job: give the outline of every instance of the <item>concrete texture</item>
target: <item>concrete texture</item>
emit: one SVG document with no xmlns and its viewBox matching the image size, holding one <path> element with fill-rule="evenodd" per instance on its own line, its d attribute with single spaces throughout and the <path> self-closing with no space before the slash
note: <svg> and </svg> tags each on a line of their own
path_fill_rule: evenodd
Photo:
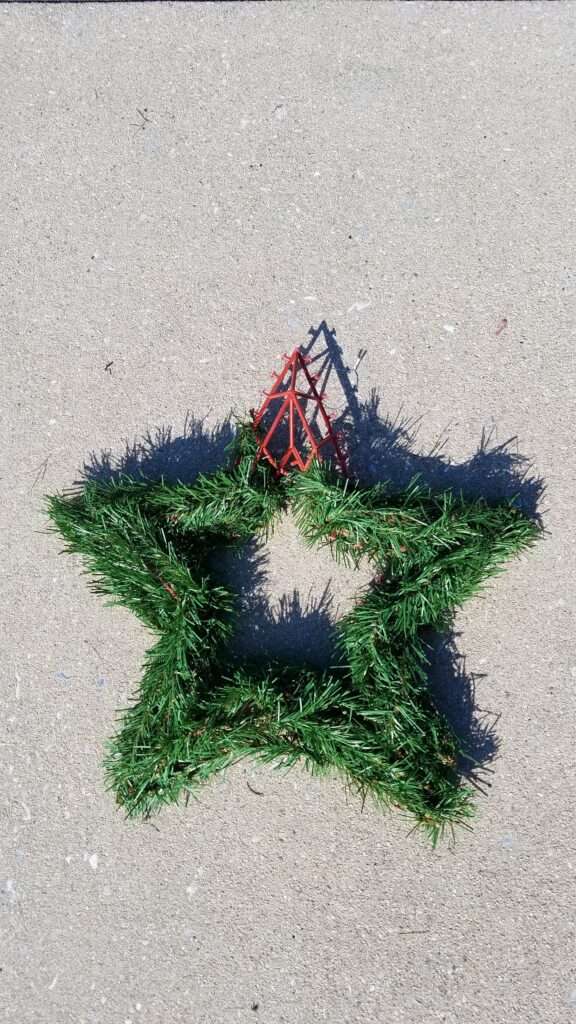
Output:
<svg viewBox="0 0 576 1024">
<path fill-rule="evenodd" d="M 5 5 L 1 8 L 2 374 L 1 490 L 3 727 L 0 1020 L 18 1024 L 317 1024 L 421 1024 L 563 1024 L 576 1018 L 574 943 L 574 501 L 573 406 L 576 275 L 572 101 L 576 90 L 576 21 L 573 3 L 301 3 Z M 458 615 L 456 644 L 465 664 L 448 644 L 437 655 L 433 686 L 484 765 L 474 830 L 431 853 L 401 817 L 361 807 L 338 783 L 241 766 L 188 807 L 169 810 L 151 824 L 126 823 L 104 788 L 100 761 L 117 712 L 135 690 L 147 637 L 130 613 L 105 607 L 40 517 L 42 494 L 69 487 L 84 465 L 97 474 L 149 432 L 127 463 L 176 474 L 216 463 L 225 430 L 209 435 L 231 410 L 254 405 L 283 349 L 309 341 L 308 329 L 325 319 L 336 329 L 344 366 L 354 366 L 360 349 L 355 435 L 365 438 L 364 469 L 375 478 L 421 469 L 425 478 L 508 491 L 532 458 L 521 500 L 533 507 L 543 477 L 546 539 Z M 317 556 L 303 555 L 288 521 L 270 548 L 269 597 L 275 618 L 284 592 L 314 606 L 318 629 L 351 599 L 354 583 Z M 305 647 L 315 642 L 315 624 L 296 610 L 278 632 Z M 345 395 L 335 371 L 328 388 L 340 411 Z M 331 610 L 317 603 L 330 577 Z M 478 455 L 482 432 L 492 440 Z"/>
</svg>

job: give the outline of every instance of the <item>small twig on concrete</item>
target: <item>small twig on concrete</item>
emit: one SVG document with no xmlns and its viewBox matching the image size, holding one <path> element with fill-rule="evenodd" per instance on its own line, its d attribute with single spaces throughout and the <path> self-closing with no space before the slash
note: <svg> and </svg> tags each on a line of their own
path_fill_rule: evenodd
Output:
<svg viewBox="0 0 576 1024">
<path fill-rule="evenodd" d="M 147 117 L 148 109 L 147 107 L 142 110 L 136 108 L 138 113 L 143 120 L 138 124 L 132 122 L 131 125 L 139 129 L 144 130 L 147 123 L 151 123 L 151 120 Z"/>
<path fill-rule="evenodd" d="M 36 473 L 35 478 L 30 488 L 30 491 L 34 489 L 34 488 L 38 482 L 44 479 L 48 466 L 49 462 L 52 457 L 51 455 L 48 455 L 44 461 L 37 467 L 31 471 Z"/>
</svg>

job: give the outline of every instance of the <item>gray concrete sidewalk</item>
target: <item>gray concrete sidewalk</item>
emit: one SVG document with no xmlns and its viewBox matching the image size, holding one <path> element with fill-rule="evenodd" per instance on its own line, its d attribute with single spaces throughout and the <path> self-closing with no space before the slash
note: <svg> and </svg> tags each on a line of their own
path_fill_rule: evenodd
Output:
<svg viewBox="0 0 576 1024">
<path fill-rule="evenodd" d="M 566 1024 L 576 1018 L 574 943 L 574 733 L 576 658 L 574 651 L 574 360 L 576 283 L 573 98 L 576 92 L 576 18 L 572 3 L 287 3 L 0 5 L 2 408 L 1 480 L 3 733 L 0 1020 L 16 1024 L 393 1024 Z M 358 371 L 358 402 L 366 415 L 374 388 L 381 398 L 366 468 L 374 477 L 421 468 L 426 477 L 510 488 L 524 455 L 545 483 L 546 541 L 513 565 L 457 618 L 457 645 L 466 662 L 435 667 L 439 698 L 487 761 L 474 829 L 431 853 L 403 819 L 361 805 L 339 785 L 244 765 L 192 803 L 146 824 L 126 823 L 104 788 L 101 764 L 105 742 L 136 687 L 147 637 L 127 611 L 106 608 L 41 517 L 42 494 L 69 487 L 86 462 L 171 426 L 158 459 L 176 474 L 219 454 L 209 443 L 196 455 L 182 436 L 187 413 L 204 419 L 204 431 L 256 403 L 283 350 L 303 342 L 324 317 L 334 329 L 348 367 L 367 349 Z M 334 615 L 352 600 L 355 582 L 322 559 L 309 560 L 287 522 L 268 550 L 271 604 L 296 589 L 304 606 L 330 584 Z M 329 393 L 340 410 L 345 397 L 334 374 Z M 422 458 L 440 440 L 444 462 Z M 474 455 L 488 430 L 492 454 Z M 511 449 L 492 450 L 517 435 Z M 420 418 L 416 437 L 406 424 Z"/>
</svg>

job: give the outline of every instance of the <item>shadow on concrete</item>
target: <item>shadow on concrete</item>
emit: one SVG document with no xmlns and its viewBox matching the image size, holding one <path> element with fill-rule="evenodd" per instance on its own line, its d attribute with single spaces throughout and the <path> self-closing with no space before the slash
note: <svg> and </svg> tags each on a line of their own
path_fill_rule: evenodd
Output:
<svg viewBox="0 0 576 1024">
<path fill-rule="evenodd" d="M 113 480 L 125 475 L 138 480 L 157 480 L 161 477 L 168 481 L 192 481 L 201 473 L 209 474 L 222 465 L 226 449 L 233 441 L 235 430 L 233 421 L 230 417 L 212 429 L 207 429 L 205 418 L 200 419 L 188 414 L 180 434 L 172 427 L 160 426 L 148 431 L 138 441 L 126 443 L 124 452 L 118 456 L 107 450 L 91 453 L 81 472 L 81 479 L 75 482 L 80 486 L 87 480 L 98 482 Z"/>
<path fill-rule="evenodd" d="M 481 494 L 491 501 L 514 497 L 525 513 L 539 522 L 539 505 L 544 493 L 543 481 L 534 473 L 532 462 L 519 452 L 516 438 L 494 445 L 491 433 L 483 433 L 473 457 L 457 466 L 442 455 L 447 438 L 440 439 L 427 454 L 414 452 L 419 420 L 405 416 L 401 408 L 394 417 L 381 414 L 379 394 L 373 390 L 366 401 L 358 400 L 359 372 L 366 349 L 360 349 L 354 367 L 346 366 L 335 332 L 324 322 L 312 329 L 302 350 L 311 358 L 310 368 L 321 377 L 317 388 L 324 392 L 330 382 L 332 398 L 336 381 L 344 394 L 345 408 L 333 422 L 345 441 L 352 473 L 366 483 L 388 481 L 392 489 L 404 488 L 413 478 L 436 489 L 455 489 L 470 497 Z M 296 590 L 284 596 L 275 608 L 271 608 L 264 592 L 266 553 L 257 538 L 237 552 L 223 551 L 214 556 L 214 571 L 239 594 L 239 627 L 236 653 L 241 656 L 270 656 L 289 660 L 295 651 L 313 651 L 310 661 L 324 668 L 335 662 L 333 600 L 327 588 L 320 597 L 303 596 Z M 92 454 L 83 468 L 81 481 L 104 481 L 127 475 L 135 479 L 192 481 L 200 473 L 210 473 L 222 464 L 226 449 L 234 437 L 234 422 L 230 418 L 209 430 L 205 420 L 188 415 L 181 432 L 162 426 L 151 430 L 117 457 L 110 450 Z M 480 790 L 489 785 L 489 766 L 498 752 L 497 716 L 476 707 L 475 688 L 478 677 L 466 671 L 465 660 L 456 647 L 457 634 L 453 631 L 429 640 L 430 671 L 429 683 L 439 710 L 451 721 L 467 756 L 460 770 Z"/>
<path fill-rule="evenodd" d="M 281 596 L 271 604 L 268 589 L 268 557 L 263 542 L 256 538 L 239 548 L 223 548 L 212 555 L 211 566 L 221 581 L 238 594 L 237 633 L 232 645 L 232 652 L 241 658 L 265 658 L 269 657 L 288 662 L 303 662 L 319 668 L 327 668 L 338 663 L 335 639 L 336 610 L 329 580 L 320 596 L 311 587 L 306 596 L 296 589 Z"/>
<path fill-rule="evenodd" d="M 437 489 L 461 491 L 468 497 L 482 495 L 490 501 L 516 497 L 519 505 L 527 515 L 538 519 L 538 508 L 544 493 L 543 480 L 534 474 L 532 461 L 519 452 L 517 436 L 499 444 L 493 442 L 494 430 L 483 431 L 476 451 L 470 459 L 460 464 L 454 464 L 442 454 L 448 440 L 446 433 L 438 439 L 429 453 L 414 452 L 420 419 L 405 415 L 401 407 L 393 417 L 380 411 L 380 397 L 374 389 L 366 401 L 358 400 L 359 372 L 367 349 L 360 349 L 353 368 L 344 363 L 342 350 L 336 340 L 336 332 L 323 321 L 318 328 L 309 329 L 310 341 L 302 349 L 311 357 L 310 368 L 320 376 L 319 390 L 325 391 L 331 381 L 331 393 L 336 380 L 345 397 L 344 411 L 334 420 L 335 429 L 341 432 L 346 445 L 351 473 L 366 483 L 389 482 L 392 489 L 404 488 L 416 475 L 421 483 Z"/>
</svg>

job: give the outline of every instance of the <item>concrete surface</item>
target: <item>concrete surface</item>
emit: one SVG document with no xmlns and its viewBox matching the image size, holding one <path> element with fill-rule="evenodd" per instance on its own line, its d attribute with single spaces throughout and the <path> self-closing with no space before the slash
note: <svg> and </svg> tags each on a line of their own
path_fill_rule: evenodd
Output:
<svg viewBox="0 0 576 1024">
<path fill-rule="evenodd" d="M 576 1018 L 574 944 L 574 481 L 573 402 L 576 281 L 573 98 L 576 88 L 576 18 L 572 3 L 299 3 L 2 6 L 1 13 L 2 417 L 1 477 L 3 730 L 1 1020 L 17 1024 L 317 1024 L 421 1024 L 563 1024 Z M 230 412 L 255 403 L 283 349 L 302 342 L 325 317 L 352 367 L 360 350 L 357 426 L 375 477 L 419 467 L 432 479 L 510 488 L 525 458 L 534 460 L 521 497 L 532 505 L 543 477 L 546 541 L 511 568 L 458 618 L 456 643 L 465 664 L 449 649 L 439 656 L 434 686 L 486 763 L 474 831 L 431 853 L 400 816 L 387 817 L 345 795 L 341 785 L 241 767 L 189 806 L 166 811 L 154 824 L 126 824 L 103 785 L 100 761 L 116 715 L 135 689 L 147 639 L 131 614 L 105 607 L 40 517 L 42 494 L 69 487 L 85 463 L 95 473 L 149 431 L 157 448 L 139 451 L 146 465 L 177 473 L 218 460 L 218 439 L 205 436 Z M 295 589 L 301 605 L 320 596 L 329 578 L 334 607 L 351 599 L 351 579 L 302 553 L 288 522 L 271 546 L 268 588 L 272 609 Z M 329 393 L 341 411 L 345 394 L 333 373 Z M 490 450 L 474 455 L 485 430 L 493 430 Z M 372 387 L 380 394 L 379 419 L 368 403 Z M 407 422 L 420 417 L 419 432 L 410 440 Z M 443 457 L 424 457 L 440 438 Z"/>
</svg>

